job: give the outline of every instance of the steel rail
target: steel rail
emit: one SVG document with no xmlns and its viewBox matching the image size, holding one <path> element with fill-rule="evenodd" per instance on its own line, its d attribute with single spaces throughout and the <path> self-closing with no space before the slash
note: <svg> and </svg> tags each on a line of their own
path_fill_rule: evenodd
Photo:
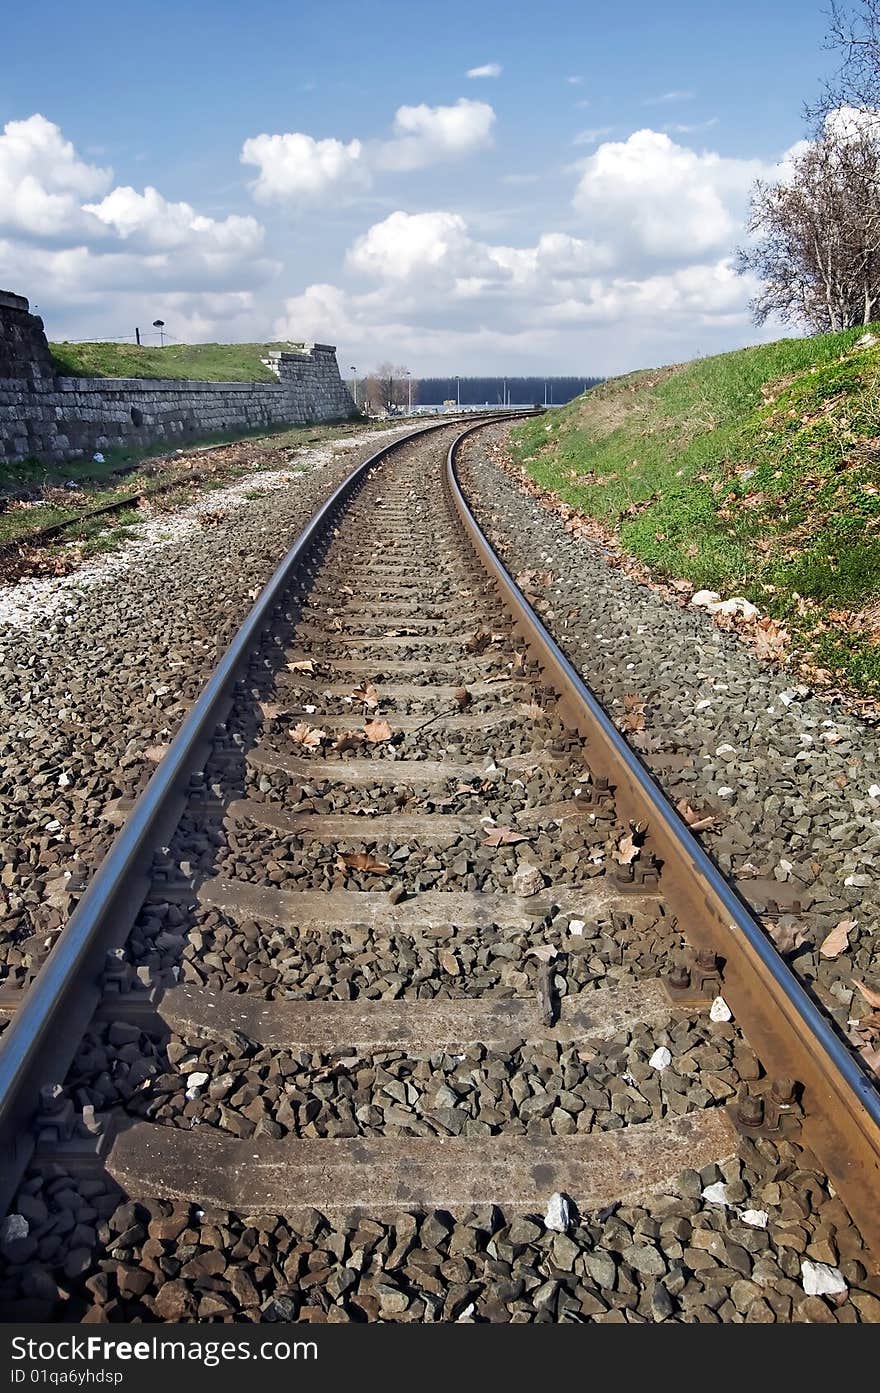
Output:
<svg viewBox="0 0 880 1393">
<path fill-rule="evenodd" d="M 462 443 L 487 423 L 483 422 L 461 433 L 448 450 L 444 484 L 464 532 L 522 639 L 560 699 L 560 715 L 585 738 L 591 771 L 607 777 L 614 788 L 618 816 L 648 825 L 649 846 L 662 861 L 661 888 L 689 943 L 715 952 L 723 962 L 723 994 L 769 1075 L 799 1082 L 804 1110 L 802 1138 L 820 1160 L 872 1249 L 880 1250 L 880 1094 L 836 1030 L 776 950 L 751 911 L 716 866 L 530 605 L 484 534 L 466 500 L 457 475 L 456 461 Z"/>
<path fill-rule="evenodd" d="M 35 977 L 0 1044 L 0 1215 L 5 1212 L 35 1148 L 32 1126 L 41 1087 L 63 1080 L 99 1001 L 106 953 L 125 942 L 148 889 L 150 864 L 156 847 L 166 845 L 183 809 L 189 777 L 204 765 L 214 728 L 225 716 L 238 675 L 296 574 L 308 566 L 313 550 L 371 471 L 395 450 L 454 423 L 443 419 L 390 442 L 354 468 L 317 511 L 290 548 L 257 599 L 128 816 L 47 959 Z"/>
</svg>

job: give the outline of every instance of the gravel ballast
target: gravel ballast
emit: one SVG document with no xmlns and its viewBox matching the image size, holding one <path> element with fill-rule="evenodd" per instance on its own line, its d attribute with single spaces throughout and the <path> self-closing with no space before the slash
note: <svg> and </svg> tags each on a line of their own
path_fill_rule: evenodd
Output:
<svg viewBox="0 0 880 1393">
<path fill-rule="evenodd" d="M 880 991 L 877 927 L 880 904 L 880 772 L 876 731 L 836 703 L 821 700 L 787 671 L 761 663 L 753 650 L 681 600 L 677 603 L 628 575 L 614 552 L 566 527 L 565 518 L 519 483 L 506 448 L 506 427 L 490 427 L 464 446 L 461 480 L 477 516 L 510 570 L 536 593 L 536 607 L 572 661 L 624 730 L 632 707 L 645 716 L 642 729 L 628 731 L 627 737 L 675 803 L 684 800 L 695 813 L 715 818 L 711 826 L 697 833 L 712 856 L 748 898 L 750 882 L 761 876 L 780 885 L 779 913 L 764 920 L 778 947 L 858 1049 L 879 1042 L 856 1024 L 873 1011 L 855 983 Z M 843 920 L 849 944 L 831 958 L 819 947 Z M 668 756 L 687 755 L 692 767 L 670 771 Z"/>
</svg>

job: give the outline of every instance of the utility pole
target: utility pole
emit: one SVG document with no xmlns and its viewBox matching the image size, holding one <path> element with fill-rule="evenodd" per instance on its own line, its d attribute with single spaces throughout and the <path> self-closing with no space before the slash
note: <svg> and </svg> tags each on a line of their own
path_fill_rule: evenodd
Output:
<svg viewBox="0 0 880 1393">
<path fill-rule="evenodd" d="M 412 415 L 412 377 L 411 373 L 408 369 L 406 373 L 408 392 L 408 399 L 407 414 Z"/>
<path fill-rule="evenodd" d="M 357 370 L 354 365 L 350 365 L 349 370 L 354 374 L 353 381 L 353 391 L 354 403 L 357 408 L 358 405 L 358 386 L 356 374 Z"/>
<path fill-rule="evenodd" d="M 139 327 L 136 326 L 135 333 L 137 347 L 141 345 L 140 332 Z"/>
<path fill-rule="evenodd" d="M 457 406 L 459 409 L 461 404 L 460 389 L 460 377 L 456 375 L 457 391 Z"/>
<path fill-rule="evenodd" d="M 389 416 L 393 414 L 393 376 L 389 376 L 388 408 L 388 414 Z"/>
<path fill-rule="evenodd" d="M 544 405 L 546 408 L 547 404 L 547 382 L 545 379 L 544 386 Z"/>
</svg>

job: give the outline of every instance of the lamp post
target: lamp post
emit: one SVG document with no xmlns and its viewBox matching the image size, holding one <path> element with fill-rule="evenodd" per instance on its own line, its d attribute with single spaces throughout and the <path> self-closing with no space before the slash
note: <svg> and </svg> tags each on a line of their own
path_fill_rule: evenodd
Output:
<svg viewBox="0 0 880 1393">
<path fill-rule="evenodd" d="M 408 396 L 407 413 L 410 417 L 412 413 L 412 376 L 410 370 L 406 370 L 405 375 L 407 379 Z"/>
<path fill-rule="evenodd" d="M 353 394 L 354 398 L 354 403 L 357 408 L 358 404 L 358 386 L 356 374 L 357 370 L 354 365 L 350 365 L 349 369 L 354 376 L 353 379 L 353 386 L 354 390 Z"/>
<path fill-rule="evenodd" d="M 164 321 L 158 319 L 153 322 L 153 326 L 159 330 L 160 338 L 160 346 L 164 346 Z"/>
<path fill-rule="evenodd" d="M 460 410 L 461 403 L 460 392 L 460 378 L 457 374 L 456 378 L 457 390 L 457 406 Z"/>
</svg>

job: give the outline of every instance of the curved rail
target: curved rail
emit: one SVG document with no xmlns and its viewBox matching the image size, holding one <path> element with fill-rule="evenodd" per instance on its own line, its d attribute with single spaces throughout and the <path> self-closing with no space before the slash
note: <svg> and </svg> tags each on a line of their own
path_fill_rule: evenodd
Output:
<svg viewBox="0 0 880 1393">
<path fill-rule="evenodd" d="M 559 697 L 562 714 L 586 740 L 591 768 L 612 782 L 619 815 L 648 825 L 649 845 L 663 862 L 662 887 L 689 943 L 715 952 L 724 963 L 723 995 L 743 1026 L 766 1070 L 774 1077 L 797 1081 L 803 1087 L 803 1138 L 821 1160 L 871 1247 L 880 1251 L 880 1093 L 771 943 L 756 919 L 699 843 L 527 601 L 481 529 L 464 496 L 456 472 L 456 458 L 461 445 L 479 426 L 459 434 L 448 452 L 445 485 L 464 532 L 524 642 Z"/>
<path fill-rule="evenodd" d="M 34 1149 L 31 1125 L 41 1087 L 64 1078 L 100 998 L 101 976 L 107 953 L 124 944 L 148 888 L 148 872 L 154 849 L 167 841 L 181 813 L 190 776 L 203 765 L 215 726 L 224 718 L 238 673 L 299 569 L 307 565 L 313 549 L 371 471 L 394 450 L 415 439 L 454 424 L 446 419 L 398 437 L 358 465 L 327 499 L 295 541 L 260 594 L 134 806 L 0 1041 L 0 1213 L 4 1213 Z"/>
</svg>

